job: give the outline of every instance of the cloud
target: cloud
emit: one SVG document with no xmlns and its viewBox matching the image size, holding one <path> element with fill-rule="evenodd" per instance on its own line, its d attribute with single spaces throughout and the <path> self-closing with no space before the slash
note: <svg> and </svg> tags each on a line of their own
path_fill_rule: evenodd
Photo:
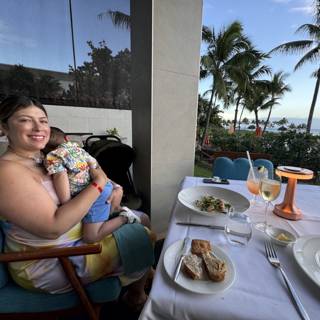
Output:
<svg viewBox="0 0 320 320">
<path fill-rule="evenodd" d="M 311 6 L 299 6 L 301 7 L 296 7 L 290 8 L 290 11 L 295 12 L 300 12 L 306 15 L 313 15 L 314 11 L 314 8 Z"/>
<path fill-rule="evenodd" d="M 33 39 L 25 36 L 14 34 L 10 29 L 10 28 L 4 21 L 0 19 L 0 45 L 13 46 L 17 45 L 22 46 L 28 48 L 33 48 L 37 46 L 37 42 Z"/>
<path fill-rule="evenodd" d="M 307 15 L 313 15 L 314 13 L 314 4 L 313 0 L 303 0 L 305 1 L 300 1 L 301 4 L 300 5 L 296 5 L 290 8 L 289 10 L 292 12 L 296 12 L 301 13 Z"/>
</svg>

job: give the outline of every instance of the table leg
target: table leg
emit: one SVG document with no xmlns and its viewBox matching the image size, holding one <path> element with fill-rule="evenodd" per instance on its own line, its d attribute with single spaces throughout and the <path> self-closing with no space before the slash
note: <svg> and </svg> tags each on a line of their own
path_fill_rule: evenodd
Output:
<svg viewBox="0 0 320 320">
<path fill-rule="evenodd" d="M 297 181 L 297 179 L 293 178 L 288 178 L 288 181 L 284 199 L 282 203 L 275 205 L 273 212 L 277 215 L 284 218 L 291 220 L 300 220 L 302 217 L 302 213 L 300 209 L 295 205 L 295 193 Z"/>
</svg>

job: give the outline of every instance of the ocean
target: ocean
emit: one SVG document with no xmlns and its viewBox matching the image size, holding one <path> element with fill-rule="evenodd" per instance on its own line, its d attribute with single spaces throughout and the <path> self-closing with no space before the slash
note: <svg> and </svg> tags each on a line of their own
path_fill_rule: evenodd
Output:
<svg viewBox="0 0 320 320">
<path fill-rule="evenodd" d="M 314 135 L 320 135 L 320 118 L 314 118 L 312 122 L 311 133 Z M 300 124 L 306 124 L 307 122 L 307 118 L 287 118 L 288 122 L 288 124 L 284 126 L 288 128 L 291 123 L 295 124 L 296 126 Z M 272 128 L 267 128 L 267 131 L 272 132 L 279 132 L 278 130 L 278 126 L 276 126 Z M 283 118 L 279 117 L 274 117 L 270 119 L 270 122 L 278 121 Z M 249 126 L 247 125 L 243 125 L 242 123 L 241 128 L 243 129 L 245 129 Z M 262 118 L 261 120 L 267 120 L 263 118 Z M 249 119 L 251 123 L 252 120 L 253 119 Z"/>
</svg>

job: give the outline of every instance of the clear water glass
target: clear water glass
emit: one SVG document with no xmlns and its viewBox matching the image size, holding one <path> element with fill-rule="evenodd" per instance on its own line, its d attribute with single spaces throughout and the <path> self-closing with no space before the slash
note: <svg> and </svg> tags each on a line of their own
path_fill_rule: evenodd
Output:
<svg viewBox="0 0 320 320">
<path fill-rule="evenodd" d="M 229 243 L 239 246 L 243 246 L 247 245 L 250 240 L 252 236 L 252 226 L 250 218 L 244 213 L 236 212 L 229 212 L 227 215 L 227 220 L 225 226 L 225 234 L 227 239 Z"/>
</svg>

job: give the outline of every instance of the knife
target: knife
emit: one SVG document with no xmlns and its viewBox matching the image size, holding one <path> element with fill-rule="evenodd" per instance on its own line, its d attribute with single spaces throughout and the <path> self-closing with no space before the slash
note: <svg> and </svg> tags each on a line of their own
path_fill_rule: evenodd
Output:
<svg viewBox="0 0 320 320">
<path fill-rule="evenodd" d="M 213 229 L 224 230 L 225 227 L 223 226 L 211 225 L 203 224 L 188 222 L 177 222 L 175 223 L 179 225 L 194 226 L 205 227 Z"/>
<path fill-rule="evenodd" d="M 204 227 L 212 229 L 221 230 L 225 231 L 225 226 L 210 225 L 206 224 L 195 223 L 187 222 L 176 222 L 177 225 L 193 226 L 200 227 Z M 230 234 L 243 237 L 244 235 L 242 233 L 234 231 L 230 231 Z"/>
<path fill-rule="evenodd" d="M 174 281 L 176 281 L 178 277 L 182 264 L 183 259 L 184 257 L 188 252 L 189 247 L 190 239 L 189 237 L 185 237 L 183 243 L 182 249 L 181 251 L 179 260 L 175 270 L 174 277 Z"/>
</svg>

